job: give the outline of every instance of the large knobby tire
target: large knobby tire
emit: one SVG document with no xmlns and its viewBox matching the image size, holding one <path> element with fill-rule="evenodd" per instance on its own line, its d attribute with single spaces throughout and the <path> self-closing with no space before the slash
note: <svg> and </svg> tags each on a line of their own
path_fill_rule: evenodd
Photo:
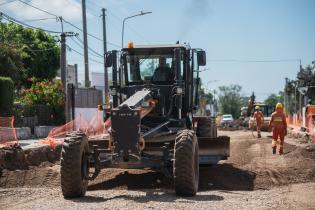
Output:
<svg viewBox="0 0 315 210">
<path fill-rule="evenodd" d="M 88 181 L 85 177 L 87 176 L 88 172 L 88 142 L 87 138 L 84 134 L 76 133 L 68 136 L 65 140 L 62 148 L 61 157 L 61 185 L 63 196 L 66 198 L 72 198 L 84 196 L 86 192 Z"/>
<path fill-rule="evenodd" d="M 173 170 L 175 191 L 177 195 L 184 196 L 193 196 L 197 194 L 199 183 L 199 148 L 197 138 L 193 130 L 184 130 L 177 133 L 174 151 L 174 155 Z"/>
<path fill-rule="evenodd" d="M 217 136 L 217 128 L 214 119 L 213 119 L 209 117 L 206 117 L 198 119 L 198 121 L 196 133 L 198 137 L 207 137 L 216 138 Z"/>
</svg>

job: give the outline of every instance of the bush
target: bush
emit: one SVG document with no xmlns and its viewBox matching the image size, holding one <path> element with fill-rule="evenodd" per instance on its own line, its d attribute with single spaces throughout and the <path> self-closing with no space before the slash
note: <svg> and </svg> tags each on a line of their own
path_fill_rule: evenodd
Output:
<svg viewBox="0 0 315 210">
<path fill-rule="evenodd" d="M 0 115 L 10 115 L 12 114 L 12 110 L 14 98 L 14 84 L 11 78 L 9 77 L 0 77 Z"/>
<path fill-rule="evenodd" d="M 52 111 L 51 117 L 55 125 L 56 124 L 63 124 L 65 121 L 64 112 L 65 100 L 65 96 L 63 87 L 61 82 L 57 80 L 51 81 L 43 80 L 45 81 L 38 82 L 34 81 L 31 88 L 27 89 L 22 92 L 22 96 L 21 101 L 23 104 L 28 105 L 34 108 L 35 107 L 39 108 L 43 105 L 49 107 Z M 37 115 L 40 115 L 41 109 L 36 109 Z"/>
</svg>

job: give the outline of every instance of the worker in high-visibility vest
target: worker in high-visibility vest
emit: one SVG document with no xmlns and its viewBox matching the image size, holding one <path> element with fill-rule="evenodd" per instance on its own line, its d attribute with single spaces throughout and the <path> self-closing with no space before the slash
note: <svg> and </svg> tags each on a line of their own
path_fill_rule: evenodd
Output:
<svg viewBox="0 0 315 210">
<path fill-rule="evenodd" d="M 272 129 L 272 151 L 274 155 L 276 152 L 278 142 L 278 138 L 280 138 L 279 154 L 282 155 L 283 153 L 284 138 L 287 132 L 287 126 L 286 119 L 285 115 L 283 111 L 283 106 L 281 103 L 277 103 L 276 107 L 276 111 L 272 113 L 271 118 L 269 124 L 269 129 Z"/>
<path fill-rule="evenodd" d="M 263 124 L 264 120 L 264 118 L 263 114 L 260 110 L 260 107 L 257 105 L 255 108 L 256 111 L 254 112 L 253 117 L 256 122 L 257 137 L 260 138 L 261 138 L 261 128 Z"/>
</svg>

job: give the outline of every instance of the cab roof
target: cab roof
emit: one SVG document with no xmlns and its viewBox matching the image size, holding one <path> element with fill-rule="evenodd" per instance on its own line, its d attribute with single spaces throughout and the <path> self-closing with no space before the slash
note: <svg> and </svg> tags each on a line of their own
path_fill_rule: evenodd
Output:
<svg viewBox="0 0 315 210">
<path fill-rule="evenodd" d="M 172 51 L 176 48 L 181 48 L 185 50 L 190 49 L 191 49 L 189 45 L 185 44 L 161 44 L 159 45 L 134 45 L 133 48 L 123 48 L 122 51 L 131 53 L 132 54 L 171 54 L 175 51 Z"/>
</svg>

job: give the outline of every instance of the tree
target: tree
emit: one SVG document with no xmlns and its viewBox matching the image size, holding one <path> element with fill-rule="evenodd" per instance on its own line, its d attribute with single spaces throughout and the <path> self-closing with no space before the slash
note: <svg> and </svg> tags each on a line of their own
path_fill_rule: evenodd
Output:
<svg viewBox="0 0 315 210">
<path fill-rule="evenodd" d="M 301 67 L 299 72 L 297 74 L 297 80 L 300 87 L 306 86 L 315 85 L 315 77 L 314 66 L 309 65 L 304 68 Z"/>
<path fill-rule="evenodd" d="M 219 89 L 219 102 L 220 110 L 222 114 L 231 114 L 234 116 L 232 117 L 238 118 L 240 115 L 240 110 L 243 104 L 242 102 L 242 98 L 240 94 L 240 92 L 242 89 L 243 88 L 239 85 L 232 85 L 228 86 L 220 86 Z"/>
<path fill-rule="evenodd" d="M 6 77 L 10 77 L 14 82 L 17 87 L 20 87 L 22 79 L 26 78 L 25 77 L 25 70 L 23 64 L 21 53 L 17 49 L 13 49 L 7 46 L 1 44 L 0 47 L 0 75 Z"/>
<path fill-rule="evenodd" d="M 7 77 L 0 77 L 0 115 L 3 114 L 11 114 L 13 104 L 14 96 L 14 84 L 11 78 Z"/>
<path fill-rule="evenodd" d="M 208 104 L 213 104 L 214 100 L 214 97 L 212 93 L 210 92 L 208 92 L 206 93 L 204 88 L 202 87 L 201 86 L 198 92 L 199 97 L 204 99 L 205 103 Z"/>
<path fill-rule="evenodd" d="M 20 57 L 22 60 L 23 66 L 25 70 L 25 74 L 21 81 L 23 85 L 29 86 L 30 84 L 27 79 L 33 77 L 37 78 L 41 80 L 45 79 L 52 80 L 56 75 L 59 67 L 60 55 L 60 49 L 54 37 L 48 34 L 41 30 L 36 30 L 22 27 L 22 26 L 12 23 L 7 24 L 5 23 L 0 23 L 0 38 L 2 45 L 13 50 L 17 53 L 16 57 Z M 19 64 L 19 59 L 13 59 L 12 62 L 12 66 L 17 66 L 17 68 L 22 69 Z M 1 59 L 6 59 L 3 53 L 0 58 Z M 1 66 L 1 72 L 5 71 Z M 14 81 L 18 84 L 20 82 Z"/>
<path fill-rule="evenodd" d="M 281 95 L 280 91 L 278 95 L 276 94 L 270 94 L 264 101 L 265 104 L 271 106 L 275 107 L 278 102 L 284 103 L 283 102 L 283 94 Z"/>
</svg>

